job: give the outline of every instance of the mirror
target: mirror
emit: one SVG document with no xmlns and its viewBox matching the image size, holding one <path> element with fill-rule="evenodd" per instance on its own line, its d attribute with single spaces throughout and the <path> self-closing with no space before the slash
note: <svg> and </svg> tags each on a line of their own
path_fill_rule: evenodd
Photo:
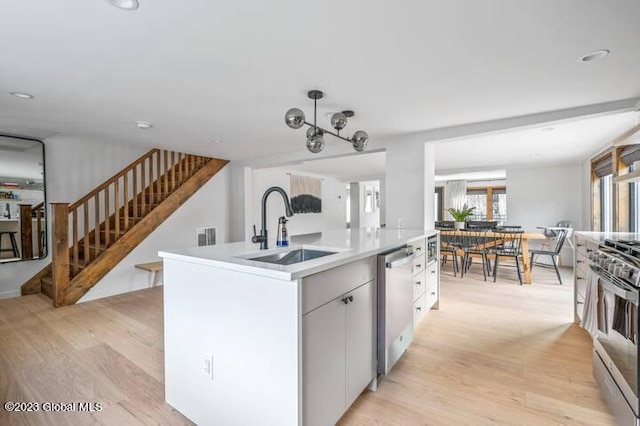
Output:
<svg viewBox="0 0 640 426">
<path fill-rule="evenodd" d="M 47 227 L 44 165 L 44 145 L 42 141 L 26 138 L 0 135 L 0 263 L 11 262 L 44 258 L 47 254 Z"/>
</svg>

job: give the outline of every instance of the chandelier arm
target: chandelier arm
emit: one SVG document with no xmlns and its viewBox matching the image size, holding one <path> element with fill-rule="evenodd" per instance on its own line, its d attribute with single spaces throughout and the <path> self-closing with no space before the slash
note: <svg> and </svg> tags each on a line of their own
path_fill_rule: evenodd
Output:
<svg viewBox="0 0 640 426">
<path fill-rule="evenodd" d="M 323 133 L 327 133 L 333 136 L 350 143 L 353 145 L 353 141 L 349 139 L 327 130 L 318 126 L 316 126 L 304 120 L 304 124 L 322 131 Z"/>
</svg>

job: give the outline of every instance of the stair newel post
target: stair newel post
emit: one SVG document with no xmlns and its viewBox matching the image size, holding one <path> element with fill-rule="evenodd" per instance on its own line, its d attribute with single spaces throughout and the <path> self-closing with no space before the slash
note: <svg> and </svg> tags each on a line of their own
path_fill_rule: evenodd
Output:
<svg viewBox="0 0 640 426">
<path fill-rule="evenodd" d="M 33 246 L 32 241 L 33 237 L 32 232 L 32 209 L 31 205 L 27 204 L 19 204 L 20 220 L 20 231 L 22 254 L 21 252 L 22 259 L 29 259 L 33 258 Z M 38 236 L 39 239 L 39 233 Z"/>
<path fill-rule="evenodd" d="M 53 248 L 52 252 L 53 286 L 53 301 L 54 307 L 64 306 L 64 293 L 69 284 L 69 207 L 69 203 L 52 203 L 53 221 Z"/>
</svg>

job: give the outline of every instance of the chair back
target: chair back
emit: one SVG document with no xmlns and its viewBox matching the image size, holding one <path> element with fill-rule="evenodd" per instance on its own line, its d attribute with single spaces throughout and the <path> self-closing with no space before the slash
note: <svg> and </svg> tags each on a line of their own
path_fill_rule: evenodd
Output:
<svg viewBox="0 0 640 426">
<path fill-rule="evenodd" d="M 521 230 L 496 230 L 494 233 L 498 243 L 495 247 L 495 253 L 499 255 L 513 256 L 517 256 L 521 255 L 522 236 L 524 232 Z"/>
<path fill-rule="evenodd" d="M 441 251 L 447 251 L 456 250 L 461 247 L 461 237 L 453 230 L 441 230 L 440 235 Z"/>
<path fill-rule="evenodd" d="M 471 229 L 488 230 L 494 229 L 497 227 L 498 223 L 497 221 L 468 221 L 465 225 L 467 229 Z"/>
<path fill-rule="evenodd" d="M 464 250 L 468 252 L 479 253 L 487 252 L 488 249 L 493 238 L 493 236 L 489 234 L 487 230 L 481 229 L 472 229 L 466 228 L 462 230 L 461 245 Z"/>
<path fill-rule="evenodd" d="M 555 247 L 553 251 L 556 255 L 560 252 L 563 246 L 569 232 L 567 229 L 560 229 L 556 230 L 557 235 L 556 239 L 556 243 Z"/>
<path fill-rule="evenodd" d="M 439 230 L 446 229 L 454 229 L 454 222 L 452 221 L 436 221 L 435 224 L 435 228 Z"/>
<path fill-rule="evenodd" d="M 562 220 L 557 222 L 556 227 L 565 228 L 573 228 L 573 222 L 568 220 Z"/>
<path fill-rule="evenodd" d="M 518 225 L 499 225 L 501 226 L 497 226 L 495 229 L 499 231 L 502 230 L 521 230 L 522 228 L 522 226 Z"/>
</svg>

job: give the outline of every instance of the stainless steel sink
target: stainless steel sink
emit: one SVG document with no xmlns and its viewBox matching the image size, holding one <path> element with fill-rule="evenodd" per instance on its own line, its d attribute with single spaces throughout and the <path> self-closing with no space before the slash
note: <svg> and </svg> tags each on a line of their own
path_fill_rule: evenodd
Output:
<svg viewBox="0 0 640 426">
<path fill-rule="evenodd" d="M 249 260 L 269 263 L 283 265 L 289 265 L 298 263 L 334 254 L 338 253 L 336 252 L 325 251 L 319 250 L 302 248 L 294 250 L 276 253 L 264 256 L 260 256 L 246 259 Z"/>
</svg>

